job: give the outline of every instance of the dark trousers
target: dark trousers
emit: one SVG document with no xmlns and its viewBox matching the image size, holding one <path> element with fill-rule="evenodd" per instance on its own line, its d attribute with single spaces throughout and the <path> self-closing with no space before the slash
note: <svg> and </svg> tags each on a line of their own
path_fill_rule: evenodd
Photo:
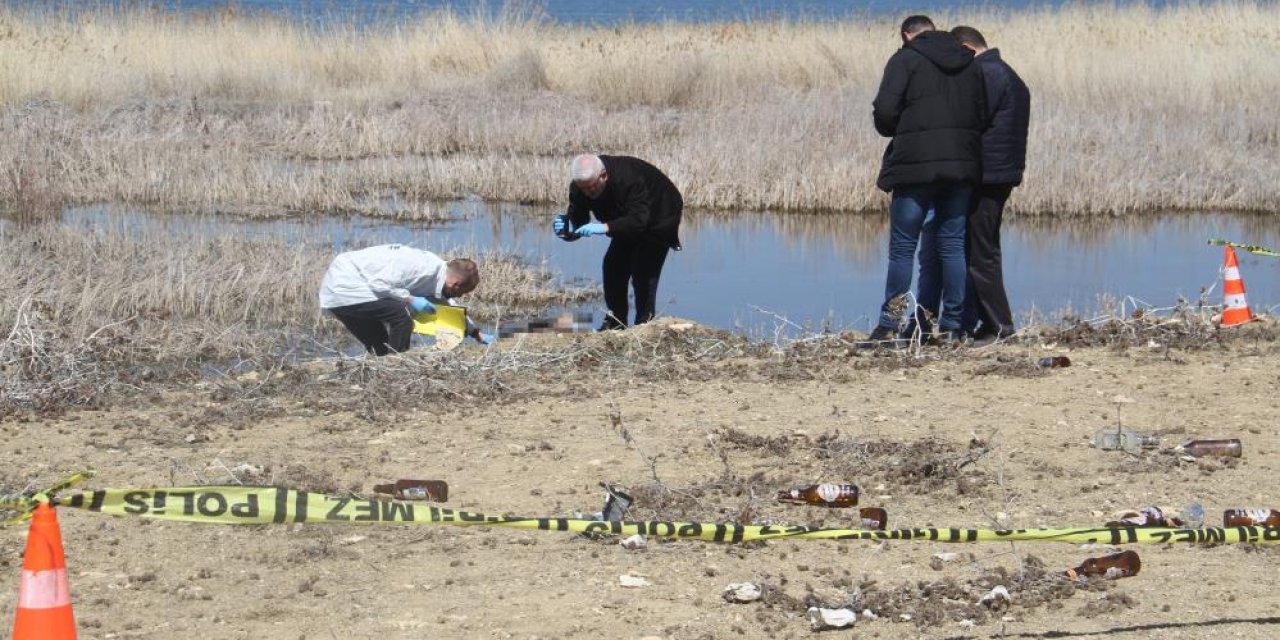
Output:
<svg viewBox="0 0 1280 640">
<path fill-rule="evenodd" d="M 659 278 L 669 249 L 667 245 L 645 238 L 635 239 L 613 238 L 603 258 L 603 281 L 605 302 L 611 317 L 606 319 L 605 326 L 625 326 L 628 315 L 628 282 L 634 291 L 636 311 L 634 324 L 642 324 L 654 318 Z"/>
<path fill-rule="evenodd" d="M 1009 333 L 1013 332 L 1013 319 L 1003 280 L 1000 232 L 1003 210 L 1014 185 L 984 185 L 976 190 L 967 225 L 967 253 L 969 277 L 964 328 L 973 332 L 980 320 L 982 324 L 980 332 L 984 334 Z"/>
<path fill-rule="evenodd" d="M 392 352 L 402 353 L 409 350 L 413 326 L 405 301 L 389 299 L 381 299 L 373 301 L 329 309 L 365 347 L 380 357 Z"/>
</svg>

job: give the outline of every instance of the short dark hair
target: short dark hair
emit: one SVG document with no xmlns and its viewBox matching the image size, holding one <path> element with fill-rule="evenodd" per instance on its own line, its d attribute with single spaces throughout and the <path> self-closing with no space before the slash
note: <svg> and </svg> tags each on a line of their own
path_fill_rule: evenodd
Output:
<svg viewBox="0 0 1280 640">
<path fill-rule="evenodd" d="M 466 258 L 460 258 L 449 261 L 447 265 L 448 269 L 454 272 L 461 279 L 458 286 L 461 296 L 474 290 L 478 285 L 480 281 L 479 271 L 476 264 L 473 260 Z"/>
<path fill-rule="evenodd" d="M 929 17 L 922 15 L 913 15 L 908 17 L 902 22 L 901 29 L 902 33 L 910 35 L 923 31 L 931 30 L 935 30 L 936 26 Z"/>
<path fill-rule="evenodd" d="M 983 49 L 989 48 L 983 35 L 977 29 L 967 26 L 956 26 L 951 30 L 951 34 L 957 38 L 962 44 L 966 44 Z"/>
</svg>

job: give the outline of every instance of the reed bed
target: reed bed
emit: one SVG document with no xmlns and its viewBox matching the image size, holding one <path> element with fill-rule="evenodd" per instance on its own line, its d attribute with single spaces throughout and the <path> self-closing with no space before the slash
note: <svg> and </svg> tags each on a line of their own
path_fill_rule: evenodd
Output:
<svg viewBox="0 0 1280 640">
<path fill-rule="evenodd" d="M 7 303 L 0 307 L 0 328 L 10 328 L 38 317 L 41 325 L 56 327 L 65 340 L 80 341 L 107 324 L 122 323 L 134 331 L 157 336 L 156 346 L 192 353 L 215 347 L 221 352 L 235 349 L 235 341 L 217 342 L 239 332 L 318 337 L 342 336 L 344 330 L 318 308 L 318 285 L 334 254 L 331 244 L 290 244 L 281 239 L 188 235 L 166 229 L 134 234 L 116 231 L 91 231 L 51 223 L 0 234 L 0 295 Z M 443 257 L 474 257 L 481 268 L 482 287 L 464 301 L 480 320 L 491 320 L 505 313 L 533 310 L 591 299 L 597 290 L 554 285 L 551 273 L 508 254 L 475 251 L 464 247 L 441 251 Z M 211 334 L 200 327 L 219 327 Z"/>
<path fill-rule="evenodd" d="M 474 194 L 491 200 L 563 201 L 568 156 L 586 150 L 642 155 L 667 170 L 693 206 L 719 209 L 880 210 L 886 201 L 873 185 L 884 143 L 871 129 L 870 106 L 885 61 L 897 46 L 894 19 L 874 18 L 826 22 L 754 22 L 593 27 L 559 25 L 513 12 L 494 18 L 435 13 L 371 28 L 313 26 L 228 12 L 196 15 L 101 10 L 69 16 L 2 9 L 0 24 L 0 169 L 40 176 L 67 202 L 122 201 L 266 215 L 353 212 L 416 218 L 433 215 L 422 202 Z M 934 16 L 945 27 L 963 23 L 979 27 L 1026 79 L 1034 94 L 1028 175 L 1011 206 L 1018 212 L 1055 215 L 1122 214 L 1160 210 L 1242 210 L 1274 212 L 1280 199 L 1280 103 L 1280 6 L 1270 2 L 1224 2 L 1166 7 L 1083 5 L 1009 12 L 982 10 Z M 17 202 L 11 181 L 0 185 L 0 199 Z"/>
</svg>

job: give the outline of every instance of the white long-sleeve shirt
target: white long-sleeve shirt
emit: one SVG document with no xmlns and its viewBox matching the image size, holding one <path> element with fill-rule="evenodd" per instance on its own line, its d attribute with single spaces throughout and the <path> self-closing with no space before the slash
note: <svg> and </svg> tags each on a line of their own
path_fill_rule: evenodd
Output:
<svg viewBox="0 0 1280 640">
<path fill-rule="evenodd" d="M 373 301 L 381 298 L 407 300 L 411 295 L 441 300 L 447 274 L 447 263 L 435 254 L 398 244 L 389 244 L 342 253 L 335 257 L 322 281 L 319 294 L 320 308 L 329 309 Z"/>
</svg>

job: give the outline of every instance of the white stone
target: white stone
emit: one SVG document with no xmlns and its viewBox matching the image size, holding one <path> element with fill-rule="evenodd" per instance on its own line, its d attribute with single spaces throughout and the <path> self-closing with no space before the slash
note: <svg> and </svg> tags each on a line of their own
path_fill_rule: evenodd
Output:
<svg viewBox="0 0 1280 640">
<path fill-rule="evenodd" d="M 1006 587 L 1002 585 L 997 585 L 980 599 L 979 603 L 991 607 L 998 606 L 1003 603 L 1007 603 L 1011 601 L 1011 597 Z"/>
<path fill-rule="evenodd" d="M 625 588 L 640 588 L 650 586 L 653 584 L 643 577 L 630 574 L 627 574 L 619 576 L 619 585 Z"/>
<path fill-rule="evenodd" d="M 628 550 L 642 550 L 647 548 L 647 542 L 643 535 L 636 534 L 620 541 L 619 545 Z"/>
<path fill-rule="evenodd" d="M 846 608 L 834 609 L 812 607 L 806 612 L 812 629 L 816 631 L 821 630 L 846 628 L 854 625 L 857 615 L 851 610 Z"/>
<path fill-rule="evenodd" d="M 742 603 L 747 603 L 756 601 L 761 599 L 762 593 L 761 589 L 756 585 L 751 583 L 734 583 L 726 586 L 723 592 L 723 598 L 729 602 Z"/>
</svg>

